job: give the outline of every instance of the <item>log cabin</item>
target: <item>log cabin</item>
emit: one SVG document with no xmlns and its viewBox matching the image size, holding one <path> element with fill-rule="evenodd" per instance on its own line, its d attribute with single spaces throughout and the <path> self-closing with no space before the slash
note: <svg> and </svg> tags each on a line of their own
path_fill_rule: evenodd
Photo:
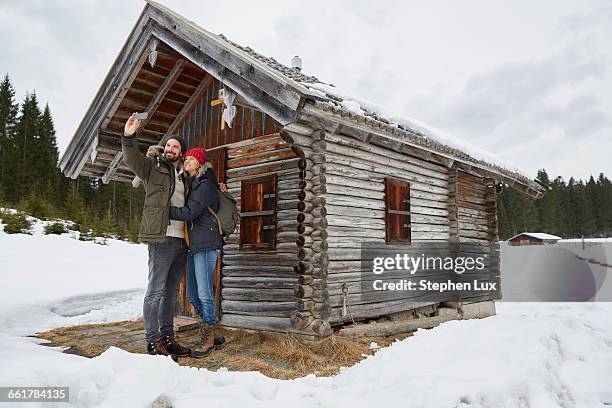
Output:
<svg viewBox="0 0 612 408">
<path fill-rule="evenodd" d="M 508 239 L 508 243 L 513 246 L 532 245 L 537 245 L 554 244 L 561 240 L 561 237 L 545 233 L 522 232 Z"/>
<path fill-rule="evenodd" d="M 485 273 L 491 281 L 499 281 L 499 252 L 496 218 L 496 195 L 502 182 L 534 198 L 545 192 L 542 186 L 513 166 L 412 119 L 388 117 L 374 105 L 354 99 L 301 70 L 299 57 L 288 66 L 204 29 L 162 5 L 149 0 L 105 78 L 58 164 L 66 177 L 90 176 L 109 181 L 134 182 L 134 176 L 123 162 L 120 141 L 124 123 L 132 112 L 149 112 L 138 139 L 143 149 L 173 132 L 182 135 L 191 147 L 206 147 L 218 180 L 225 183 L 239 202 L 241 223 L 224 247 L 220 264 L 220 323 L 230 327 L 287 332 L 318 338 L 330 335 L 334 328 L 349 322 L 362 321 L 414 310 L 432 303 L 420 298 L 407 299 L 392 293 L 363 293 L 361 251 L 363 242 L 408 248 L 419 243 L 485 243 L 492 248 Z M 180 315 L 196 316 L 187 301 L 183 282 L 177 303 Z M 466 303 L 500 298 L 499 288 L 476 299 L 460 299 Z"/>
</svg>

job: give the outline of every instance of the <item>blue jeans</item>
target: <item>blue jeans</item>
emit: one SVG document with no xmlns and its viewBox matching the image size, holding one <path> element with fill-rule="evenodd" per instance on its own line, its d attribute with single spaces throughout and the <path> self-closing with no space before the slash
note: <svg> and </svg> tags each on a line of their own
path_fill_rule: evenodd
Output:
<svg viewBox="0 0 612 408">
<path fill-rule="evenodd" d="M 188 298 L 203 322 L 209 325 L 213 325 L 217 324 L 214 296 L 214 275 L 215 267 L 218 255 L 218 250 L 210 249 L 212 250 L 204 250 L 188 256 L 187 293 Z"/>
</svg>

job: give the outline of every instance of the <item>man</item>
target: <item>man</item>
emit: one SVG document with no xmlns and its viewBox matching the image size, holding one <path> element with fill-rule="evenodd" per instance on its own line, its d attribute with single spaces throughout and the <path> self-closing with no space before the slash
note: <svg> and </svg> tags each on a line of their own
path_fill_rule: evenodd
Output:
<svg viewBox="0 0 612 408">
<path fill-rule="evenodd" d="M 141 179 L 145 186 L 146 194 L 139 235 L 140 242 L 148 243 L 149 265 L 148 285 L 144 300 L 143 315 L 148 354 L 157 354 L 181 356 L 191 356 L 191 350 L 178 344 L 175 338 L 173 322 L 177 294 L 187 258 L 187 250 L 184 238 L 184 223 L 180 221 L 170 221 L 169 214 L 169 206 L 183 207 L 185 203 L 185 181 L 181 162 L 181 158 L 187 147 L 185 142 L 179 135 L 169 135 L 162 140 L 161 146 L 151 146 L 146 156 L 141 154 L 134 136 L 141 123 L 131 115 L 124 126 L 124 134 L 121 140 L 124 161 L 129 168 Z"/>
</svg>

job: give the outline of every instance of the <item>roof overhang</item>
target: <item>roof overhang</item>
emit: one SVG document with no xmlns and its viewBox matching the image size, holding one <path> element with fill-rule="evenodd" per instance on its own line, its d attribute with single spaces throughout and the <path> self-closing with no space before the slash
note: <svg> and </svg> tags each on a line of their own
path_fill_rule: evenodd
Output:
<svg viewBox="0 0 612 408">
<path fill-rule="evenodd" d="M 297 112 L 304 102 L 305 97 L 314 98 L 318 97 L 305 87 L 273 70 L 267 65 L 220 37 L 207 31 L 162 5 L 149 0 L 100 87 L 59 162 L 60 169 L 68 177 L 75 178 L 79 176 L 86 163 L 95 157 L 99 136 L 105 134 L 106 127 L 128 91 L 132 82 L 159 41 L 167 45 L 192 64 L 237 92 L 241 101 L 265 113 L 281 124 L 285 125 L 296 120 Z M 162 128 L 158 135 L 153 134 L 151 142 L 159 141 L 164 133 Z M 116 165 L 121 160 L 115 160 Z"/>
<path fill-rule="evenodd" d="M 360 140 L 388 148 L 402 153 L 419 155 L 426 159 L 432 159 L 449 167 L 460 163 L 464 169 L 472 170 L 485 177 L 489 177 L 500 183 L 505 183 L 518 190 L 532 197 L 537 198 L 541 197 L 547 189 L 537 181 L 526 177 L 518 173 L 474 159 L 465 153 L 390 125 L 385 124 L 371 118 L 349 114 L 344 111 L 330 109 L 328 105 L 323 103 L 305 104 L 299 116 L 310 122 L 314 119 L 329 131 L 333 133 L 342 133 Z"/>
</svg>

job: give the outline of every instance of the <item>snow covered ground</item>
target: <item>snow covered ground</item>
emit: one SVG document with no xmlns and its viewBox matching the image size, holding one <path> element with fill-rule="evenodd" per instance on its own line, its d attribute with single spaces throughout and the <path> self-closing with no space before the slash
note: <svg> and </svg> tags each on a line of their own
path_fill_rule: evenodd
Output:
<svg viewBox="0 0 612 408">
<path fill-rule="evenodd" d="M 432 330 L 420 330 L 413 337 L 379 350 L 376 354 L 330 378 L 319 378 L 313 375 L 290 381 L 270 379 L 256 372 L 211 371 L 178 366 L 167 357 L 130 354 L 114 347 L 97 358 L 90 359 L 62 353 L 60 349 L 40 346 L 38 340 L 23 336 L 42 330 L 65 325 L 131 319 L 141 314 L 143 289 L 146 284 L 146 247 L 112 240 L 105 246 L 75 240 L 68 235 L 42 236 L 42 226 L 37 222 L 34 235 L 7 235 L 0 231 L 0 345 L 0 386 L 70 386 L 70 407 L 149 407 L 154 400 L 159 406 L 188 407 L 196 406 L 217 407 L 314 407 L 374 406 L 395 407 L 612 407 L 612 303 L 555 304 L 547 303 L 498 303 L 498 315 L 487 319 L 448 322 Z M 36 403 L 24 403 L 23 407 L 34 407 Z"/>
</svg>

